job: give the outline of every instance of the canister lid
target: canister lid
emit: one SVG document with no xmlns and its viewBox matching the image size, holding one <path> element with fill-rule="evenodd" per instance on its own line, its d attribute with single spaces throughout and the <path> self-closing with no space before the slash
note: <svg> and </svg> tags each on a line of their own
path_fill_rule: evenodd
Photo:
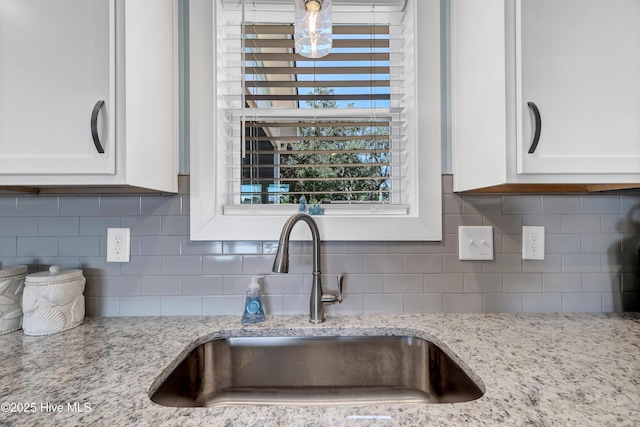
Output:
<svg viewBox="0 0 640 427">
<path fill-rule="evenodd" d="M 16 265 L 4 266 L 0 260 L 0 278 L 15 276 L 26 273 L 27 271 L 27 265 Z"/>
<path fill-rule="evenodd" d="M 62 281 L 81 278 L 83 277 L 83 273 L 81 269 L 72 269 L 62 270 L 59 265 L 51 265 L 48 271 L 39 272 L 30 274 L 31 275 L 26 276 L 25 282 L 30 283 L 43 283 L 55 281 Z"/>
</svg>

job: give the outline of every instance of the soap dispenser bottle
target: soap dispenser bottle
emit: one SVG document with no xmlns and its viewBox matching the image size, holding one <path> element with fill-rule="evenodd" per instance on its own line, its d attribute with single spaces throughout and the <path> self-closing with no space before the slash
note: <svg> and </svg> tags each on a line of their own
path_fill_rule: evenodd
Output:
<svg viewBox="0 0 640 427">
<path fill-rule="evenodd" d="M 242 324 L 265 322 L 266 318 L 263 306 L 262 297 L 260 291 L 260 286 L 258 280 L 264 276 L 252 276 L 246 296 L 244 312 L 242 318 Z"/>
</svg>

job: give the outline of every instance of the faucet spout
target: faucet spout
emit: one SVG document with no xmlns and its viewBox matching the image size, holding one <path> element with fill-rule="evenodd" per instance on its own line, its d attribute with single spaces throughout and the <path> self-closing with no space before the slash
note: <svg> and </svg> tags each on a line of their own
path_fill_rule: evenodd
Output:
<svg viewBox="0 0 640 427">
<path fill-rule="evenodd" d="M 320 267 L 321 262 L 320 237 L 319 229 L 314 219 L 308 214 L 300 212 L 290 217 L 285 223 L 282 229 L 272 271 L 279 273 L 288 273 L 289 269 L 289 242 L 292 229 L 298 222 L 303 221 L 309 226 L 312 235 L 313 247 L 313 279 L 310 300 L 310 315 L 309 320 L 313 323 L 321 323 L 325 321 L 324 310 L 324 305 L 342 301 L 342 296 L 330 295 L 323 295 Z"/>
</svg>

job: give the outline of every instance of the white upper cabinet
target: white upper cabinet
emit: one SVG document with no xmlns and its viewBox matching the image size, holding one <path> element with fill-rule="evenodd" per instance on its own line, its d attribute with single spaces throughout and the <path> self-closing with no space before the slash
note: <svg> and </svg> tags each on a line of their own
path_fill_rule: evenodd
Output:
<svg viewBox="0 0 640 427">
<path fill-rule="evenodd" d="M 600 0 L 523 0 L 516 3 L 516 37 L 520 39 L 517 107 L 522 126 L 517 133 L 523 137 L 518 143 L 521 173 L 639 173 L 640 167 L 640 2 L 633 0 L 604 1 Z M 541 126 L 538 144 L 534 152 L 535 120 L 528 103 L 533 103 L 538 108 Z"/>
<path fill-rule="evenodd" d="M 115 173 L 113 94 L 114 70 L 109 53 L 115 42 L 110 26 L 114 11 L 108 0 L 23 1 L 1 0 L 0 5 L 0 142 L 0 174 L 64 173 Z M 95 126 L 99 127 L 96 139 L 103 153 L 99 153 L 92 140 L 90 125 L 93 107 L 99 102 L 103 103 L 101 110 L 95 116 Z"/>
<path fill-rule="evenodd" d="M 640 24 L 640 2 L 633 0 L 606 1 L 600 0 L 495 0 L 475 2 L 453 0 L 452 6 L 452 92 L 454 159 L 454 190 L 461 191 L 510 184 L 640 184 Z"/>
<path fill-rule="evenodd" d="M 0 0 L 0 185 L 22 186 L 133 186 L 172 192 L 177 191 L 177 8 L 176 0 Z"/>
</svg>

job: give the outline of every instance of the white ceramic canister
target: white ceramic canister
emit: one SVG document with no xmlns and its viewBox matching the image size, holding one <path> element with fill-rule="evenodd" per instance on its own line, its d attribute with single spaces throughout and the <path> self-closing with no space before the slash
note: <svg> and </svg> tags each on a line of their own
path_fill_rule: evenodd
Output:
<svg viewBox="0 0 640 427">
<path fill-rule="evenodd" d="M 0 261 L 0 335 L 19 330 L 22 326 L 22 296 L 27 269 L 26 265 L 3 266 Z"/>
<path fill-rule="evenodd" d="M 81 269 L 73 269 L 63 270 L 57 265 L 52 265 L 48 271 L 30 274 L 26 277 L 22 303 L 23 315 L 23 330 L 26 335 L 47 335 L 67 330 L 80 325 L 83 321 L 85 313 L 85 302 L 83 293 L 86 280 Z"/>
</svg>

